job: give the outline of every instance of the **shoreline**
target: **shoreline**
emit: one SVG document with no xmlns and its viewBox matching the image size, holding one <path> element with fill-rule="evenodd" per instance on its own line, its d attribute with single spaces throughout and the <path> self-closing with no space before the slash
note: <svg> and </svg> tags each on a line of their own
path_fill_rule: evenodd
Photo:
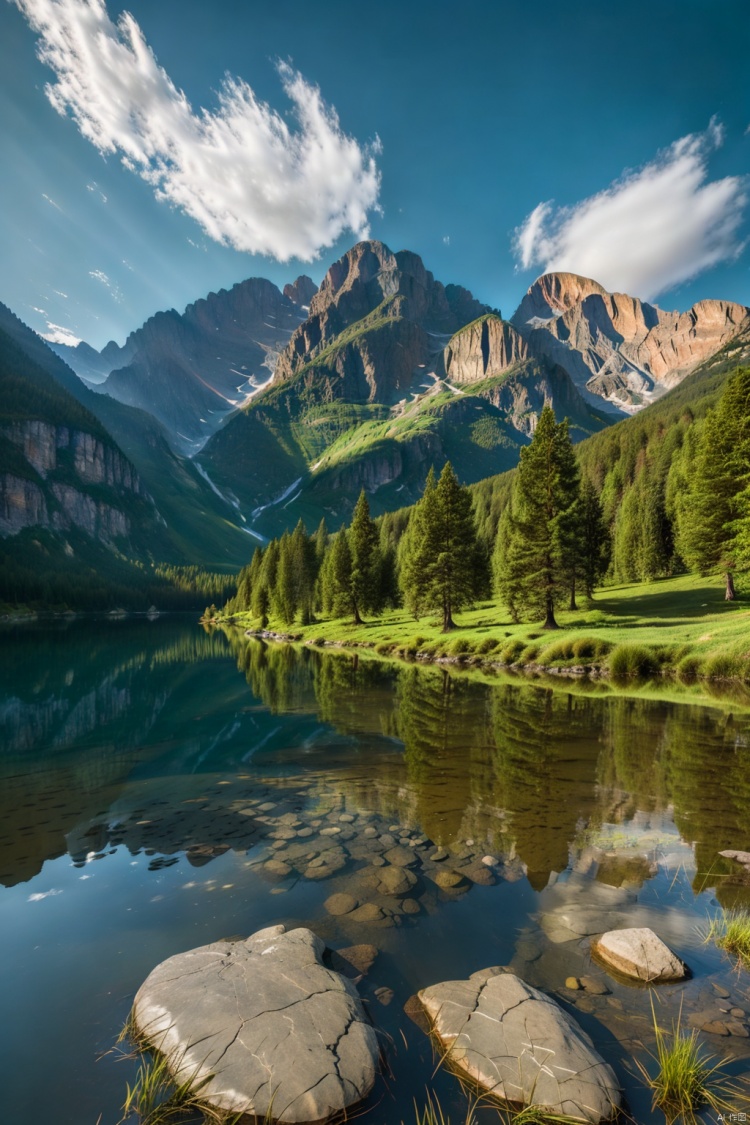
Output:
<svg viewBox="0 0 750 1125">
<path fill-rule="evenodd" d="M 390 651 L 377 651 L 381 646 L 374 642 L 323 638 L 306 638 L 302 633 L 287 633 L 274 630 L 245 628 L 242 624 L 230 618 L 201 619 L 202 623 L 219 627 L 230 627 L 241 632 L 245 638 L 264 640 L 280 644 L 298 644 L 308 648 L 319 649 L 327 648 L 339 651 L 362 650 L 375 657 L 386 660 L 396 660 L 402 663 L 448 667 L 491 672 L 501 672 L 534 676 L 551 676 L 557 679 L 586 680 L 593 682 L 625 682 L 672 681 L 683 686 L 698 686 L 702 683 L 720 685 L 747 687 L 747 680 L 739 676 L 709 676 L 696 673 L 689 675 L 681 674 L 676 667 L 669 666 L 660 668 L 645 676 L 637 672 L 613 673 L 604 663 L 564 665 L 551 665 L 536 663 L 507 663 L 475 653 L 443 655 L 427 652 L 404 653 L 395 641 Z"/>
</svg>

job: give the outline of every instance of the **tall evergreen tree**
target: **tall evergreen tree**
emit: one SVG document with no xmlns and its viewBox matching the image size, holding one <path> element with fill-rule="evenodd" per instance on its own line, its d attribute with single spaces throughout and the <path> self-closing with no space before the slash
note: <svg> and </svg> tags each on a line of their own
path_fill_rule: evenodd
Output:
<svg viewBox="0 0 750 1125">
<path fill-rule="evenodd" d="M 412 509 L 408 524 L 399 546 L 399 581 L 405 604 L 417 621 L 423 616 L 427 607 L 428 567 L 437 549 L 437 530 L 439 519 L 437 508 L 435 469 L 430 468 L 426 480 L 423 495 Z"/>
<path fill-rule="evenodd" d="M 602 507 L 596 490 L 590 479 L 586 477 L 581 487 L 580 510 L 580 573 L 586 597 L 591 598 L 595 589 L 607 571 L 610 557 L 610 535 L 604 519 Z"/>
<path fill-rule="evenodd" d="M 428 478 L 424 494 L 412 513 L 402 558 L 401 583 L 406 603 L 417 618 L 425 611 L 439 611 L 444 633 L 456 627 L 453 614 L 473 602 L 483 575 L 483 567 L 477 574 L 477 565 L 480 554 L 473 514 L 471 493 L 460 485 L 449 461 L 447 462 L 436 485 L 432 471 Z"/>
<path fill-rule="evenodd" d="M 369 505 L 364 489 L 362 489 L 353 513 L 351 524 L 348 531 L 348 542 L 351 555 L 351 606 L 355 624 L 362 624 L 361 613 L 379 613 L 382 607 L 381 598 L 381 561 L 378 530 L 370 515 Z"/>
<path fill-rule="evenodd" d="M 268 617 L 271 607 L 271 593 L 275 586 L 279 561 L 279 543 L 278 539 L 273 539 L 264 550 L 257 583 L 253 585 L 250 608 L 253 616 L 260 618 L 261 627 L 265 628 L 268 622 Z"/>
<path fill-rule="evenodd" d="M 505 571 L 500 580 L 501 591 L 513 615 L 525 613 L 543 616 L 545 629 L 557 629 L 554 610 L 570 593 L 571 554 L 574 548 L 571 532 L 577 520 L 578 487 L 570 468 L 570 439 L 566 423 L 557 424 L 551 406 L 546 405 L 542 411 L 531 444 L 522 449 L 513 494 L 513 509 L 506 528 L 509 535 L 504 561 Z"/>
<path fill-rule="evenodd" d="M 734 571 L 745 562 L 744 545 L 748 536 L 743 514 L 745 502 L 743 494 L 750 480 L 750 368 L 737 371 L 727 382 L 717 407 L 707 415 L 703 423 L 688 496 L 681 509 L 678 525 L 678 545 L 682 556 L 691 568 L 705 574 L 717 571 L 725 575 L 725 598 L 730 601 L 736 597 Z"/>
<path fill-rule="evenodd" d="M 324 615 L 328 617 L 339 617 L 353 613 L 352 598 L 352 561 L 346 528 L 340 528 L 326 554 L 321 571 L 320 578 L 321 602 Z"/>
</svg>

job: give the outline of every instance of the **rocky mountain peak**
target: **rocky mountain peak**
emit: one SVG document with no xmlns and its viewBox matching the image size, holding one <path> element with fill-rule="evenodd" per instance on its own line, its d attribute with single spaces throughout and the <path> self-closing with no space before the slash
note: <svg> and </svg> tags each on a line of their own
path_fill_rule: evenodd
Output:
<svg viewBox="0 0 750 1125">
<path fill-rule="evenodd" d="M 569 272 L 553 272 L 541 276 L 530 287 L 511 319 L 511 323 L 518 328 L 537 321 L 544 321 L 558 316 L 578 304 L 591 294 L 606 295 L 606 291 L 597 281 Z"/>
<path fill-rule="evenodd" d="M 317 287 L 310 277 L 306 275 L 301 275 L 292 283 L 288 283 L 284 286 L 283 295 L 299 307 L 307 309 L 313 297 L 317 291 Z"/>
</svg>

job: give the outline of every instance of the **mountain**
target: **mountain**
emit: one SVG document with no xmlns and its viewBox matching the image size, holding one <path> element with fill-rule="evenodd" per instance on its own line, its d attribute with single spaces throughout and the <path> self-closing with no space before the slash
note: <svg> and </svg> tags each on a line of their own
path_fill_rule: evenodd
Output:
<svg viewBox="0 0 750 1125">
<path fill-rule="evenodd" d="M 536 417 L 548 397 L 570 416 L 578 438 L 604 427 L 607 417 L 584 402 L 563 366 L 534 356 L 522 336 L 495 311 L 480 303 L 466 289 L 437 282 L 416 254 L 406 251 L 395 253 L 378 241 L 359 242 L 331 267 L 310 304 L 308 317 L 297 327 L 278 360 L 272 382 L 215 434 L 198 458 L 222 490 L 235 495 L 258 527 L 271 532 L 302 515 L 309 524 L 325 515 L 333 527 L 347 516 L 361 486 L 370 491 L 375 511 L 396 507 L 417 496 L 428 468 L 451 458 L 463 480 L 474 480 L 512 466 L 533 431 Z"/>
<path fill-rule="evenodd" d="M 531 354 L 558 364 L 566 370 L 581 393 L 591 402 L 622 416 L 657 399 L 738 334 L 750 315 L 750 309 L 736 303 L 717 300 L 703 300 L 684 313 L 664 311 L 655 306 L 620 293 L 610 293 L 593 280 L 568 273 L 550 273 L 533 282 L 510 321 L 524 339 Z"/>
<path fill-rule="evenodd" d="M 75 347 L 53 345 L 55 351 L 80 376 L 122 403 L 149 411 L 163 424 L 175 449 L 188 453 L 199 449 L 224 418 L 271 378 L 278 356 L 305 315 L 316 286 L 308 277 L 300 277 L 282 293 L 266 279 L 252 278 L 193 303 L 181 315 L 174 310 L 156 313 L 141 328 L 130 334 L 122 348 L 112 341 L 99 353 L 83 342 Z"/>
<path fill-rule="evenodd" d="M 0 330 L 0 537 L 14 536 L 31 527 L 59 533 L 80 532 L 113 551 L 142 555 L 149 546 L 164 543 L 163 520 L 136 469 L 98 420 L 19 347 L 8 334 Z"/>
<path fill-rule="evenodd" d="M 230 500 L 221 496 L 188 458 L 175 453 L 160 422 L 145 411 L 122 404 L 106 394 L 96 393 L 86 386 L 55 352 L 5 306 L 0 303 L 0 329 L 45 376 L 54 380 L 53 387 L 57 395 L 57 419 L 68 424 L 83 412 L 88 419 L 87 425 L 122 452 L 130 462 L 146 491 L 152 497 L 160 518 L 159 535 L 153 536 L 153 526 L 144 527 L 143 549 L 158 560 L 200 564 L 221 567 L 239 565 L 247 557 L 248 535 L 242 529 L 240 516 Z M 32 395 L 28 409 L 32 415 Z"/>
</svg>

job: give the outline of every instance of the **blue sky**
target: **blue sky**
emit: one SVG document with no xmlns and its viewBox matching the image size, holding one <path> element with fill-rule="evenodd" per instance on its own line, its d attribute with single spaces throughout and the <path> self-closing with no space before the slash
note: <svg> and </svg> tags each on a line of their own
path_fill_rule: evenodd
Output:
<svg viewBox="0 0 750 1125">
<path fill-rule="evenodd" d="M 0 183 L 0 298 L 37 330 L 102 344 L 123 337 L 159 308 L 176 307 L 249 276 L 266 276 L 280 284 L 305 271 L 315 279 L 366 229 L 392 247 L 416 250 L 439 279 L 462 284 L 509 316 L 529 283 L 547 267 L 572 269 L 667 307 L 685 308 L 700 297 L 723 297 L 750 304 L 750 134 L 750 90 L 744 74 L 750 51 L 750 20 L 744 0 L 631 3 L 627 6 L 493 1 L 310 4 L 283 0 L 271 5 L 225 0 L 136 0 L 128 6 L 134 22 L 117 28 L 121 5 L 103 0 L 5 0 L 0 3 L 0 124 L 4 167 Z M 37 58 L 41 44 L 52 66 Z"/>
</svg>

